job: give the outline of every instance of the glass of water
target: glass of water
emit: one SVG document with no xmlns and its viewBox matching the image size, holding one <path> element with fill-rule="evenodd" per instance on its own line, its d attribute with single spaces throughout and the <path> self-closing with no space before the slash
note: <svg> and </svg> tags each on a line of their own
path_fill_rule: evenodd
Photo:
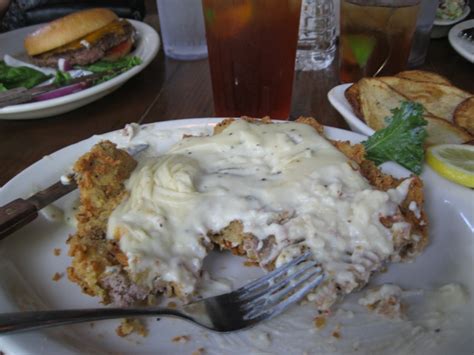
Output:
<svg viewBox="0 0 474 355">
<path fill-rule="evenodd" d="M 333 0 L 302 0 L 297 52 L 296 61 L 296 70 L 307 71 L 324 69 L 330 65 L 334 60 L 336 47 L 336 27 L 335 12 Z"/>
<path fill-rule="evenodd" d="M 190 60 L 201 59 L 207 57 L 207 50 L 205 33 L 203 12 L 201 4 L 201 0 L 157 0 L 157 4 L 163 45 L 166 56 L 180 60 Z"/>
</svg>

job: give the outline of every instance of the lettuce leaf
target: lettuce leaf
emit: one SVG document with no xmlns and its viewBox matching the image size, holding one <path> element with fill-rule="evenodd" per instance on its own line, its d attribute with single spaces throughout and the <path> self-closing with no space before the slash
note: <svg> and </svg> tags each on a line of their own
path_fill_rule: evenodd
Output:
<svg viewBox="0 0 474 355">
<path fill-rule="evenodd" d="M 89 71 L 93 73 L 99 73 L 110 72 L 110 75 L 106 75 L 96 82 L 96 84 L 107 81 L 116 76 L 128 70 L 137 65 L 141 64 L 142 62 L 141 58 L 134 56 L 126 56 L 114 61 L 108 61 L 102 60 L 87 66 L 81 67 L 79 68 L 81 69 Z"/>
<path fill-rule="evenodd" d="M 41 72 L 31 68 L 27 67 L 12 67 L 8 65 L 3 61 L 0 61 L 0 84 L 6 89 L 11 89 L 19 87 L 24 87 L 28 89 L 33 87 L 49 79 L 51 76 L 45 74 Z"/>
<path fill-rule="evenodd" d="M 394 161 L 418 175 L 422 172 L 424 157 L 424 141 L 427 136 L 425 127 L 427 124 L 423 117 L 424 110 L 422 104 L 406 101 L 401 103 L 401 107 L 391 110 L 393 116 L 389 119 L 389 125 L 385 128 L 376 132 L 363 143 L 366 153 L 366 158 L 374 162 L 379 165 L 387 161 Z"/>
<path fill-rule="evenodd" d="M 55 75 L 55 79 L 54 79 L 53 83 L 58 85 L 60 86 L 67 85 L 72 78 L 71 74 L 70 73 L 58 70 Z"/>
</svg>

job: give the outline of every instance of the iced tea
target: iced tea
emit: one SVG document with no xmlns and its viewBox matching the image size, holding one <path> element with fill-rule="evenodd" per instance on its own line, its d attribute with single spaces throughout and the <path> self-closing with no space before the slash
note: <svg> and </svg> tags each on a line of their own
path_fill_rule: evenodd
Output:
<svg viewBox="0 0 474 355">
<path fill-rule="evenodd" d="M 353 82 L 368 76 L 392 75 L 405 69 L 410 51 L 418 13 L 420 0 L 341 0 L 340 72 L 340 82 Z"/>
<path fill-rule="evenodd" d="M 243 115 L 258 117 L 267 115 L 279 119 L 288 119 L 290 110 L 301 0 L 203 0 L 204 15 L 215 110 L 216 116 L 228 116 L 237 117 Z"/>
</svg>

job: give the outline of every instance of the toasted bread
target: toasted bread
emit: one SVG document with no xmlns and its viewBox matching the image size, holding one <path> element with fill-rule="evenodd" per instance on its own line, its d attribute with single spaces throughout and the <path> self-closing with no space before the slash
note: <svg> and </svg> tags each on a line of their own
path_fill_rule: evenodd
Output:
<svg viewBox="0 0 474 355">
<path fill-rule="evenodd" d="M 428 82 L 447 85 L 451 85 L 450 81 L 438 74 L 426 71 L 418 70 L 409 70 L 407 71 L 403 71 L 395 75 L 397 77 L 416 81 L 421 82 Z"/>
<path fill-rule="evenodd" d="M 445 120 L 435 117 L 428 115 L 424 117 L 428 124 L 426 128 L 428 133 L 428 136 L 425 142 L 427 146 L 433 145 L 444 144 L 462 144 L 468 142 L 474 138 L 471 135 L 463 129 L 456 126 Z"/>
<path fill-rule="evenodd" d="M 376 78 L 363 78 L 358 83 L 358 96 L 361 118 L 366 122 L 368 126 L 375 130 L 378 130 L 386 127 L 387 123 L 385 119 L 392 115 L 391 110 L 400 106 L 401 102 L 407 100 L 405 97 L 399 94 L 382 81 Z"/>
<path fill-rule="evenodd" d="M 454 111 L 458 105 L 466 99 L 473 96 L 469 93 L 450 85 L 438 84 L 430 82 L 421 82 L 395 77 L 381 77 L 378 78 L 399 94 L 411 100 L 422 104 L 427 112 L 431 115 L 453 122 Z"/>
<path fill-rule="evenodd" d="M 359 84 L 355 83 L 345 90 L 344 94 L 346 98 L 350 104 L 357 117 L 361 119 L 363 119 L 360 102 L 360 91 Z"/>
<path fill-rule="evenodd" d="M 461 127 L 465 129 L 472 135 L 474 135 L 474 96 L 465 100 L 460 104 L 456 108 L 454 115 L 454 122 Z"/>
</svg>

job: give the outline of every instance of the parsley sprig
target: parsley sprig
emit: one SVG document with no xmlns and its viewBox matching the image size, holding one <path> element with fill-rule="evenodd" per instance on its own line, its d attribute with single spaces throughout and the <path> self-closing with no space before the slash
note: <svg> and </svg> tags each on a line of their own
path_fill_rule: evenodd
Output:
<svg viewBox="0 0 474 355">
<path fill-rule="evenodd" d="M 400 107 L 392 110 L 392 117 L 388 119 L 390 123 L 387 127 L 376 132 L 363 143 L 366 153 L 366 158 L 374 162 L 379 165 L 387 161 L 394 161 L 418 175 L 422 172 L 424 157 L 424 141 L 427 135 L 425 127 L 427 124 L 423 117 L 424 110 L 422 105 L 418 103 L 404 101 Z"/>
</svg>

